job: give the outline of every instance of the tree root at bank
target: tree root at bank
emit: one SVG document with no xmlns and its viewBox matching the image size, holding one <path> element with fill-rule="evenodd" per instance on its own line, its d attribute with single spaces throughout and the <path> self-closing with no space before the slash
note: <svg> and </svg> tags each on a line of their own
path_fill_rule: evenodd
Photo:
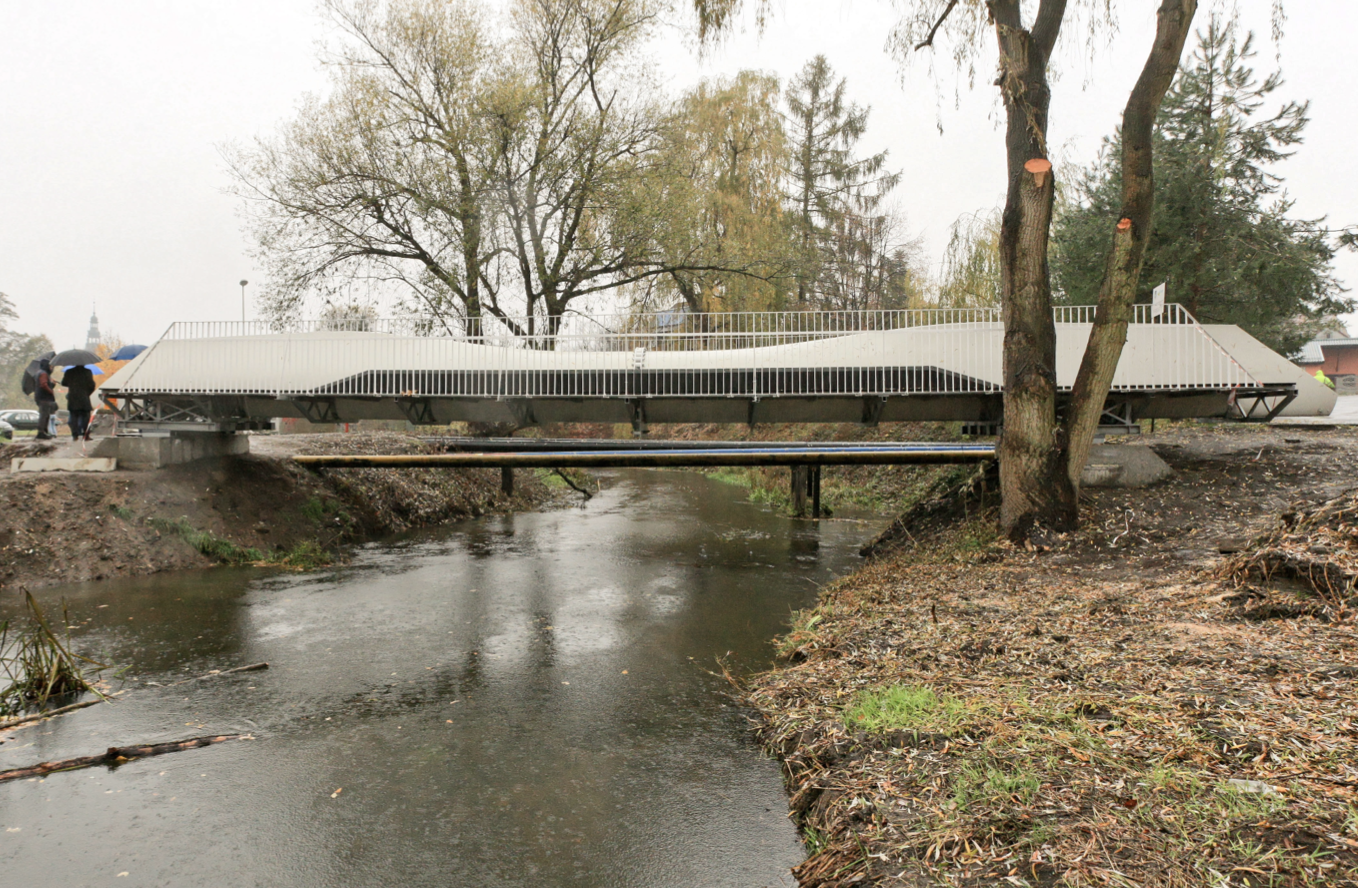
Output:
<svg viewBox="0 0 1358 888">
<path fill-rule="evenodd" d="M 251 734 L 203 736 L 162 743 L 108 748 L 104 753 L 41 763 L 27 767 L 0 771 L 0 782 L 44 776 L 53 772 L 75 770 L 102 764 L 115 765 L 134 759 L 153 756 L 203 747 L 227 741 L 255 739 Z"/>
</svg>

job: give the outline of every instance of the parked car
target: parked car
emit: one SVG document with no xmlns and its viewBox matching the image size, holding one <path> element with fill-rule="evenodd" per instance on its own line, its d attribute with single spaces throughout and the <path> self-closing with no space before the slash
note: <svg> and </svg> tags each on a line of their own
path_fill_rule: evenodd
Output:
<svg viewBox="0 0 1358 888">
<path fill-rule="evenodd" d="M 14 427 L 9 423 L 3 420 L 0 420 L 0 439 L 13 439 Z"/>
<path fill-rule="evenodd" d="M 39 414 L 38 410 L 12 409 L 0 412 L 0 421 L 6 422 L 15 430 L 38 431 Z"/>
</svg>

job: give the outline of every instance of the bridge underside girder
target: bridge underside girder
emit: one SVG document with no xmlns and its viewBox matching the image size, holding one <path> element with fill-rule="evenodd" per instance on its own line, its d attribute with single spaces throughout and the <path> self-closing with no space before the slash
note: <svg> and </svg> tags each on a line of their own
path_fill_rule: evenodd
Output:
<svg viewBox="0 0 1358 888">
<path fill-rule="evenodd" d="M 355 422 L 362 420 L 403 420 L 418 425 L 442 425 L 460 421 L 512 423 L 522 426 L 578 422 L 628 424 L 641 428 L 650 423 L 710 423 L 739 424 L 819 422 L 869 424 L 914 421 L 1002 422 L 1002 395 L 995 392 L 885 396 L 826 395 L 811 397 L 666 397 L 623 399 L 587 398 L 526 398 L 392 397 L 310 395 L 274 396 L 145 394 L 115 400 L 125 429 L 151 431 L 230 431 L 266 428 L 274 417 L 299 418 L 319 423 Z M 1227 416 L 1238 404 L 1230 389 L 1112 392 L 1107 408 L 1129 422 L 1142 419 Z M 1254 400 L 1283 403 L 1288 393 L 1259 394 Z"/>
</svg>

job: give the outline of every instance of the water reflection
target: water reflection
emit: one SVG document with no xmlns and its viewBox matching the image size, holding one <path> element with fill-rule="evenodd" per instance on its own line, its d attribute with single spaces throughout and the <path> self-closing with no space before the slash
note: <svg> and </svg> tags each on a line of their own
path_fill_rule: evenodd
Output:
<svg viewBox="0 0 1358 888">
<path fill-rule="evenodd" d="M 128 871 L 126 884 L 319 886 L 392 885 L 750 886 L 792 884 L 786 870 L 801 857 L 775 764 L 760 757 L 711 671 L 719 657 L 746 666 L 766 663 L 771 638 L 824 580 L 853 566 L 862 527 L 836 522 L 792 522 L 739 501 L 737 491 L 688 473 L 621 473 L 584 509 L 483 519 L 366 548 L 345 569 L 301 576 L 215 571 L 64 589 L 83 639 L 142 679 L 165 683 L 177 677 L 264 660 L 274 668 L 183 688 L 138 690 L 117 707 L 98 707 L 15 735 L 0 750 L 3 767 L 131 742 L 230 730 L 257 731 L 259 740 L 0 787 L 0 839 L 0 867 L 18 884 L 101 884 Z"/>
</svg>

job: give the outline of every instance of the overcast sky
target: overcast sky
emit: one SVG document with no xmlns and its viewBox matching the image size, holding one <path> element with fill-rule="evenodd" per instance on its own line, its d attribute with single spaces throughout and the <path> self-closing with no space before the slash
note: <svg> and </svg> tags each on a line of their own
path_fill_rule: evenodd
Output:
<svg viewBox="0 0 1358 888">
<path fill-rule="evenodd" d="M 164 0 L 74 0 L 53 4 L 0 0 L 0 290 L 11 295 L 21 315 L 18 329 L 48 334 L 59 348 L 83 343 L 91 307 L 96 303 L 102 327 L 129 342 L 153 342 L 173 320 L 240 318 L 242 278 L 257 282 L 263 273 L 251 262 L 218 147 L 268 134 L 289 117 L 304 94 L 326 90 L 316 49 L 332 32 L 312 0 L 235 0 L 231 4 Z M 847 80 L 853 99 L 873 109 L 865 150 L 889 149 L 893 167 L 907 170 L 895 197 L 935 262 L 955 218 L 1002 203 L 1004 180 L 1001 111 L 986 68 L 971 92 L 940 55 L 932 74 L 924 57 L 903 70 L 883 49 L 894 17 L 889 3 L 873 0 L 774 0 L 772 21 L 761 36 L 749 27 L 700 61 L 681 32 L 672 31 L 656 45 L 655 59 L 675 92 L 703 76 L 752 68 L 776 72 L 785 80 L 818 52 Z M 1280 168 L 1300 215 L 1328 217 L 1333 225 L 1358 223 L 1358 181 L 1347 153 L 1355 134 L 1354 99 L 1343 75 L 1352 35 L 1358 31 L 1358 3 L 1348 0 L 1289 0 L 1280 63 L 1287 80 L 1280 97 L 1313 102 L 1306 144 Z M 1153 0 L 1119 0 L 1120 32 L 1094 55 L 1071 50 L 1062 57 L 1052 105 L 1050 140 L 1067 163 L 1086 163 L 1115 125 L 1153 34 Z M 1240 0 L 1244 23 L 1260 33 L 1260 70 L 1277 65 L 1268 33 L 1268 0 Z M 1358 286 L 1358 255 L 1348 251 L 1336 263 L 1339 278 L 1348 287 Z"/>
</svg>

